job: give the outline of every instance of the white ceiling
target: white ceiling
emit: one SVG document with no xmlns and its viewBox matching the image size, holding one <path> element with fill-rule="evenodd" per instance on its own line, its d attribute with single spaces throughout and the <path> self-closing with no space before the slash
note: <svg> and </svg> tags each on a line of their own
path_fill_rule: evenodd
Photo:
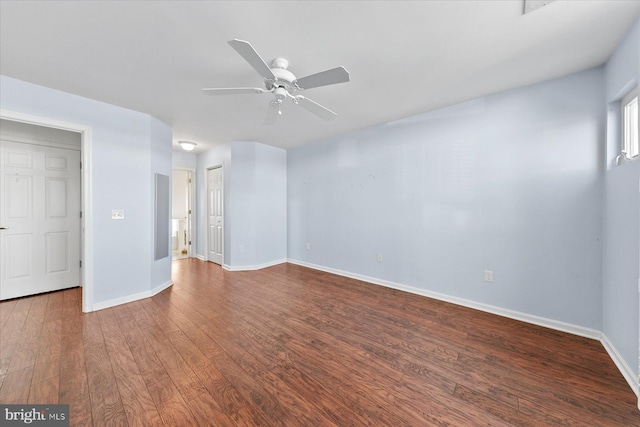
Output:
<svg viewBox="0 0 640 427">
<path fill-rule="evenodd" d="M 479 1 L 29 1 L 0 1 L 0 74 L 151 114 L 173 126 L 175 140 L 191 140 L 199 144 L 197 152 L 231 140 L 252 140 L 283 148 L 288 148 L 380 124 L 493 93 L 557 77 L 603 64 L 640 13 L 640 1 L 559 0 L 523 16 L 523 0 Z M 261 77 L 226 42 L 235 38 L 249 41 L 268 63 L 276 56 L 289 59 L 289 70 L 299 77 L 342 65 L 351 72 L 351 82 L 304 91 L 305 95 L 340 114 L 329 123 L 288 102 L 277 125 L 269 127 L 261 125 L 271 94 L 212 97 L 201 94 L 202 87 L 261 86 Z"/>
</svg>

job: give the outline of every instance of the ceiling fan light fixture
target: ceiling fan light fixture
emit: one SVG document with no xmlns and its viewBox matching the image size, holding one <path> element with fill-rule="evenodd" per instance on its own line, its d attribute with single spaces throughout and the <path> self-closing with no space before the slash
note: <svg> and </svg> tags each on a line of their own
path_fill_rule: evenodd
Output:
<svg viewBox="0 0 640 427">
<path fill-rule="evenodd" d="M 182 149 L 186 151 L 192 151 L 197 145 L 196 143 L 189 141 L 180 141 L 178 142 Z"/>
</svg>

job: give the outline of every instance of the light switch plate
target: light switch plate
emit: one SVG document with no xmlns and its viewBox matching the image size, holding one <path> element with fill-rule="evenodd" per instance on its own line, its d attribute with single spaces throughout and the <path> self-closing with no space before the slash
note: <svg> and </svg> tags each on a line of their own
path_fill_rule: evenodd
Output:
<svg viewBox="0 0 640 427">
<path fill-rule="evenodd" d="M 112 210 L 111 217 L 112 220 L 120 220 L 124 219 L 124 211 L 122 210 Z"/>
</svg>

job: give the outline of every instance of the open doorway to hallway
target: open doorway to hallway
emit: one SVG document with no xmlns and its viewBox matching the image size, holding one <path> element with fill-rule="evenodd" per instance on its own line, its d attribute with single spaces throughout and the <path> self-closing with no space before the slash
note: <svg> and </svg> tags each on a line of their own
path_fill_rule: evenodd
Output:
<svg viewBox="0 0 640 427">
<path fill-rule="evenodd" d="M 193 256 L 192 251 L 192 237 L 191 239 L 192 227 L 193 197 L 193 177 L 194 173 L 192 170 L 178 169 L 173 169 L 172 174 L 172 221 L 171 230 L 172 260 L 187 258 Z"/>
</svg>

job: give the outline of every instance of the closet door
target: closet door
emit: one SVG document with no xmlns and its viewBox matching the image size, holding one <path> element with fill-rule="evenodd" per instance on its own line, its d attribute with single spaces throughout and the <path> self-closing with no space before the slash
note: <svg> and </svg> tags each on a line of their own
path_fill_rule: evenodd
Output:
<svg viewBox="0 0 640 427">
<path fill-rule="evenodd" d="M 6 141 L 0 141 L 0 248 L 0 296 L 1 300 L 78 286 L 80 281 L 80 151 Z"/>
</svg>

